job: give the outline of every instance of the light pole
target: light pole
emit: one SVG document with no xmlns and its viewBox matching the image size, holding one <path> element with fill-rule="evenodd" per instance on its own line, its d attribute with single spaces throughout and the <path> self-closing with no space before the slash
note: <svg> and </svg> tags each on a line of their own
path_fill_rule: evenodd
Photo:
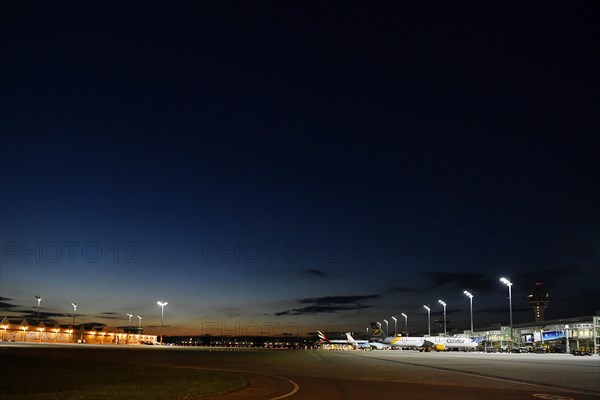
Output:
<svg viewBox="0 0 600 400">
<path fill-rule="evenodd" d="M 508 286 L 509 302 L 509 308 L 510 328 L 509 349 L 509 351 L 512 351 L 513 328 L 512 306 L 512 291 L 511 289 L 513 284 L 512 283 L 509 279 L 503 277 L 499 279 L 501 280 L 500 281 Z"/>
<path fill-rule="evenodd" d="M 422 306 L 427 310 L 428 318 L 428 336 L 431 336 L 430 323 L 430 314 L 431 308 L 426 305 Z"/>
<path fill-rule="evenodd" d="M 403 316 L 405 320 L 405 335 L 408 336 L 407 323 L 407 315 L 405 313 L 401 313 L 402 317 Z"/>
<path fill-rule="evenodd" d="M 448 334 L 447 333 L 446 324 L 446 308 L 447 304 L 443 301 L 442 300 L 438 300 L 438 301 L 443 307 L 444 313 L 443 311 L 444 319 L 444 335 Z"/>
<path fill-rule="evenodd" d="M 75 313 L 77 309 L 77 304 L 73 302 L 71 302 L 71 304 L 73 307 L 72 325 L 72 326 L 74 325 L 75 317 Z"/>
<path fill-rule="evenodd" d="M 42 299 L 39 295 L 35 295 L 35 297 L 37 300 L 37 321 L 39 325 L 40 308 L 40 303 Z"/>
<path fill-rule="evenodd" d="M 385 319 L 382 320 L 386 323 L 386 336 L 390 336 L 388 334 L 389 331 L 388 328 L 389 324 L 387 320 Z"/>
<path fill-rule="evenodd" d="M 168 306 L 168 302 L 158 301 L 157 303 L 161 308 L 161 330 L 160 345 L 162 345 L 163 341 L 163 329 L 164 323 L 163 325 L 164 313 L 164 308 L 167 304 Z"/>
<path fill-rule="evenodd" d="M 474 298 L 473 294 L 466 290 L 465 289 L 464 294 L 469 297 L 470 301 L 470 310 L 471 328 L 471 337 L 473 337 L 473 296 Z"/>
<path fill-rule="evenodd" d="M 128 344 L 130 336 L 131 326 L 131 320 L 133 316 L 134 315 L 130 313 L 126 313 L 128 314 L 124 314 L 129 317 L 127 329 L 126 344 Z"/>
<path fill-rule="evenodd" d="M 397 317 L 395 316 L 390 317 L 394 320 L 394 336 L 398 335 L 397 334 Z"/>
<path fill-rule="evenodd" d="M 143 317 L 138 315 L 137 314 L 138 321 L 139 319 L 138 324 L 138 329 L 141 333 L 141 321 Z"/>
</svg>

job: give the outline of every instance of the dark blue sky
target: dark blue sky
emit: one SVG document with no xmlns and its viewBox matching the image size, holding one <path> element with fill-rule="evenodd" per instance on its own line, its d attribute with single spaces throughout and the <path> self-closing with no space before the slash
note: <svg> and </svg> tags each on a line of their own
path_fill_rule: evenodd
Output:
<svg viewBox="0 0 600 400">
<path fill-rule="evenodd" d="M 512 279 L 516 323 L 533 318 L 524 296 L 540 280 L 551 292 L 547 318 L 594 314 L 600 307 L 600 199 L 597 149 L 593 146 L 598 124 L 598 98 L 597 5 L 589 3 L 528 5 L 509 3 L 458 8 L 454 5 L 415 6 L 345 2 L 219 2 L 162 6 L 69 3 L 7 10 L 2 29 L 1 118 L 2 122 L 0 214 L 2 315 L 27 316 L 41 294 L 43 315 L 67 322 L 75 300 L 83 322 L 122 323 L 125 313 L 144 314 L 144 326 L 160 325 L 159 299 L 169 301 L 165 314 L 170 333 L 196 334 L 211 330 L 244 333 L 366 328 L 368 322 L 407 312 L 413 330 L 427 327 L 423 304 L 432 304 L 438 319 L 440 298 L 446 300 L 451 328 L 468 329 L 468 289 L 474 293 L 475 327 L 508 320 L 507 288 L 497 280 L 503 275 Z"/>
</svg>

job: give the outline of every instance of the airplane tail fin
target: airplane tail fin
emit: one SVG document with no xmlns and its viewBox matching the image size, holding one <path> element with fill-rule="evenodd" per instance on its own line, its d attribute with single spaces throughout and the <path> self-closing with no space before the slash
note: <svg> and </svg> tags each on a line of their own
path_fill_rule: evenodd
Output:
<svg viewBox="0 0 600 400">
<path fill-rule="evenodd" d="M 372 334 L 373 336 L 378 337 L 382 335 L 383 333 L 383 332 L 380 326 L 377 322 L 371 322 Z"/>
<path fill-rule="evenodd" d="M 317 331 L 318 336 L 321 340 L 329 342 L 327 341 L 329 341 L 327 337 L 320 331 Z"/>
<path fill-rule="evenodd" d="M 354 338 L 352 336 L 348 331 L 346 334 L 348 341 L 352 343 L 353 342 L 355 342 Z"/>
</svg>

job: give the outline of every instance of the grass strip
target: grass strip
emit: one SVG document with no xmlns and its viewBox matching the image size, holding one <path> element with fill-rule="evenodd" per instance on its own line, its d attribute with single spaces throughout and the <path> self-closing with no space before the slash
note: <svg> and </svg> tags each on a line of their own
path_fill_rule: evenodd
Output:
<svg viewBox="0 0 600 400">
<path fill-rule="evenodd" d="M 52 400 L 82 399 L 127 400 L 133 399 L 190 400 L 216 396 L 243 388 L 247 385 L 246 379 L 240 376 L 222 373 L 170 367 L 122 363 L 66 359 L 52 359 L 21 356 L 10 354 L 2 354 L 0 361 L 0 398 L 15 400 L 45 399 Z"/>
</svg>

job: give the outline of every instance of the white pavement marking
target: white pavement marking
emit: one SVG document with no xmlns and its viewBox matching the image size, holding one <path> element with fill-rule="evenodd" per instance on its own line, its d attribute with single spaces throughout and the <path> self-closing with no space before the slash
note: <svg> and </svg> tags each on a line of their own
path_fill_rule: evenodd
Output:
<svg viewBox="0 0 600 400">
<path fill-rule="evenodd" d="M 292 384 L 293 388 L 290 392 L 280 396 L 267 399 L 270 400 L 277 400 L 285 398 L 294 395 L 301 388 L 298 384 L 290 379 L 282 376 L 275 375 L 262 373 L 254 371 L 239 370 L 225 369 L 217 369 L 206 367 L 182 366 L 177 366 L 175 367 L 186 369 L 194 369 L 212 371 L 222 372 L 237 373 L 243 373 L 259 375 L 285 380 Z"/>
<path fill-rule="evenodd" d="M 562 387 L 522 381 L 505 378 L 491 376 L 483 374 L 474 373 L 452 369 L 447 367 L 439 367 L 435 366 L 418 364 L 404 361 L 397 361 L 396 359 L 382 358 L 370 356 L 364 356 L 372 359 L 395 363 L 415 366 L 453 373 L 491 380 L 500 381 L 520 385 L 526 385 L 536 387 L 540 387 L 548 390 L 549 389 L 566 392 L 600 397 L 600 393 L 596 393 L 588 391 Z M 565 400 L 570 398 L 561 399 L 560 396 L 556 400 Z M 357 357 L 353 353 L 352 356 Z"/>
<path fill-rule="evenodd" d="M 298 384 L 291 380 L 287 378 L 275 375 L 269 375 L 267 376 L 271 376 L 287 380 L 289 382 L 294 386 L 294 389 L 288 393 L 274 398 L 268 399 L 271 400 L 276 400 L 281 399 L 294 395 L 299 389 L 300 388 Z"/>
</svg>

